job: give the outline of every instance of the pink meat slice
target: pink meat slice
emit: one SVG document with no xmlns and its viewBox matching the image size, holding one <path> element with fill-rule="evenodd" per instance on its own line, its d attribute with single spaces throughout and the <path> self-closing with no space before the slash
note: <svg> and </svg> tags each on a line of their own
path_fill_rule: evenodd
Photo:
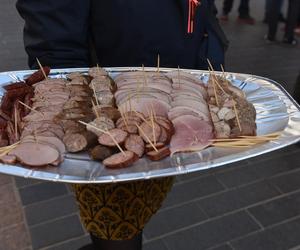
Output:
<svg viewBox="0 0 300 250">
<path fill-rule="evenodd" d="M 37 167 L 49 165 L 54 163 L 60 159 L 60 154 L 58 150 L 56 148 L 49 145 L 40 143 L 32 142 L 23 142 L 25 143 L 21 143 L 15 148 L 9 152 L 9 155 L 13 155 L 17 157 L 17 159 L 20 163 L 28 166 Z"/>
<path fill-rule="evenodd" d="M 213 127 L 211 123 L 204 121 L 200 118 L 195 117 L 190 115 L 184 115 L 177 118 L 172 121 L 175 129 L 175 133 L 172 137 L 170 144 L 170 150 L 172 154 L 179 152 L 186 152 L 199 151 L 211 145 L 211 141 L 210 140 L 214 138 Z"/>
<path fill-rule="evenodd" d="M 133 98 L 129 101 L 125 102 L 120 105 L 119 104 L 119 109 L 123 112 L 127 110 L 128 112 L 131 109 L 144 114 L 147 118 L 148 115 L 152 108 L 153 109 L 155 113 L 155 115 L 159 116 L 168 117 L 168 112 L 171 107 L 170 104 L 167 103 L 161 100 L 159 100 L 155 98 L 148 98 L 142 97 L 144 98 L 134 99 Z"/>
<path fill-rule="evenodd" d="M 188 114 L 197 118 L 208 122 L 209 120 L 210 122 L 210 117 L 206 110 L 205 111 L 199 110 L 201 109 L 196 109 L 186 106 L 176 106 L 169 110 L 168 117 L 173 123 L 173 120 L 179 117 L 184 116 Z"/>
</svg>

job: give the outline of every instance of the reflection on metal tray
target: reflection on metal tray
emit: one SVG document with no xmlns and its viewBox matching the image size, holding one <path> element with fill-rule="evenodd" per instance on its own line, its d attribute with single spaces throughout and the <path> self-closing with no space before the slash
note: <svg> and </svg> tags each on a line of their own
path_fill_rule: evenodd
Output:
<svg viewBox="0 0 300 250">
<path fill-rule="evenodd" d="M 227 78 L 231 80 L 235 85 L 241 88 L 245 91 L 248 100 L 253 103 L 257 111 L 257 134 L 262 135 L 278 131 L 282 131 L 280 138 L 274 141 L 252 147 L 248 149 L 219 148 L 211 147 L 199 152 L 178 154 L 158 162 L 151 162 L 144 157 L 130 167 L 125 169 L 111 170 L 106 168 L 99 162 L 91 161 L 86 153 L 76 154 L 67 154 L 63 163 L 58 167 L 49 167 L 37 169 L 30 169 L 25 167 L 0 164 L 0 173 L 31 178 L 62 182 L 77 183 L 107 183 L 134 180 L 139 180 L 184 174 L 220 166 L 252 157 L 256 156 L 282 148 L 297 142 L 300 140 L 300 107 L 279 84 L 269 79 L 245 74 L 227 73 Z M 22 79 L 33 71 L 15 71 L 8 72 L 0 73 L 0 86 L 12 81 L 12 75 Z M 65 77 L 65 74 L 76 71 L 87 72 L 85 68 L 77 69 L 63 69 L 51 71 L 51 77 Z M 142 70 L 139 68 L 106 68 L 112 77 L 122 72 L 134 70 Z M 196 75 L 206 83 L 209 75 L 207 71 L 185 70 Z M 161 69 L 162 72 L 172 70 L 170 69 Z M 151 71 L 156 69 L 146 68 Z M 3 93 L 3 88 L 0 93 Z"/>
</svg>

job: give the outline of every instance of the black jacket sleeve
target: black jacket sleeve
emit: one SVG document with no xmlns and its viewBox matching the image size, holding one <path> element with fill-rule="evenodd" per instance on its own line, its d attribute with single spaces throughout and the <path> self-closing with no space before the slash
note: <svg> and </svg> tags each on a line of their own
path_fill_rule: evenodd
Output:
<svg viewBox="0 0 300 250">
<path fill-rule="evenodd" d="M 37 68 L 36 57 L 40 60 L 42 64 L 55 68 L 72 67 L 85 67 L 89 65 L 89 49 L 88 43 L 90 0 L 18 0 L 16 6 L 21 16 L 25 20 L 24 35 L 24 39 L 25 49 L 28 55 L 29 68 Z"/>
</svg>

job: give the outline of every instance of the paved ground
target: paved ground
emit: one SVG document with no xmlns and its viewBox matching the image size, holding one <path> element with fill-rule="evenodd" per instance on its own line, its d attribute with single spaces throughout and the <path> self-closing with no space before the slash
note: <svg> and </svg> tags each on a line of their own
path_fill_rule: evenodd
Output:
<svg viewBox="0 0 300 250">
<path fill-rule="evenodd" d="M 217 169 L 178 177 L 175 186 L 159 212 L 146 227 L 144 234 L 144 250 L 200 250 L 204 249 L 217 250 L 286 250 L 300 250 L 300 149 L 299 145 L 289 147 L 282 150 Z M 61 184 L 35 181 L 19 178 L 13 178 L 0 175 L 0 250 L 27 250 L 31 249 L 44 250 L 74 250 L 90 241 L 80 223 L 74 198 L 68 186 Z M 231 17 L 231 21 L 223 25 L 232 45 L 227 55 L 227 67 L 229 71 L 250 73 L 269 77 L 278 81 L 291 92 L 300 69 L 300 49 L 283 47 L 278 45 L 266 46 L 262 38 L 267 29 L 260 21 L 262 17 L 262 1 L 252 1 L 253 15 L 259 20 L 255 27 L 235 24 L 235 14 Z M 22 69 L 26 68 L 26 58 L 21 40 L 22 23 L 15 10 L 11 0 L 0 0 L 2 14 L 0 18 L 0 71 Z"/>
</svg>

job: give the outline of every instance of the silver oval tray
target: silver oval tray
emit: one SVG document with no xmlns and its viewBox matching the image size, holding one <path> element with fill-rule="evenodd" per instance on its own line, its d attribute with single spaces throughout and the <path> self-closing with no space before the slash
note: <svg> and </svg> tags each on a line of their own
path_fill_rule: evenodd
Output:
<svg viewBox="0 0 300 250">
<path fill-rule="evenodd" d="M 253 103 L 257 111 L 257 134 L 260 135 L 271 133 L 278 131 L 282 131 L 280 138 L 274 141 L 256 146 L 248 149 L 228 149 L 211 147 L 201 151 L 193 153 L 181 153 L 157 162 L 150 161 L 144 157 L 128 168 L 115 170 L 106 169 L 101 163 L 90 160 L 87 153 L 73 154 L 65 154 L 65 160 L 59 167 L 29 168 L 18 165 L 10 165 L 0 164 L 0 173 L 30 178 L 69 183 L 107 183 L 155 178 L 185 174 L 220 166 L 267 153 L 287 146 L 300 141 L 300 107 L 282 87 L 274 81 L 258 76 L 234 73 L 227 73 L 226 77 L 239 87 L 245 91 L 248 100 Z M 0 86 L 6 85 L 14 79 L 23 79 L 34 71 L 12 71 L 0 73 Z M 68 73 L 76 71 L 87 72 L 87 68 L 76 68 L 72 69 L 67 69 L 51 70 L 50 77 L 58 78 L 63 77 Z M 105 68 L 113 78 L 122 72 L 137 70 L 141 70 L 141 68 Z M 209 75 L 206 71 L 191 70 L 184 70 L 196 75 L 206 83 Z M 166 72 L 173 69 L 162 68 L 161 71 Z M 157 70 L 153 68 L 147 68 L 146 70 L 150 71 Z M 3 95 L 3 88 L 0 88 L 0 95 Z"/>
</svg>

